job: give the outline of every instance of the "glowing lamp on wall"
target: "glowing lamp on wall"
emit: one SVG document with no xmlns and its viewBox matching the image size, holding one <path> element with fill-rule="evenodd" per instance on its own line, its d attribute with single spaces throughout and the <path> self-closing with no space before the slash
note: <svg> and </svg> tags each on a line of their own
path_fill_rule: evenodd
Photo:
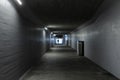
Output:
<svg viewBox="0 0 120 80">
<path fill-rule="evenodd" d="M 23 5 L 22 4 L 21 0 L 15 0 L 17 1 L 19 5 Z"/>
<path fill-rule="evenodd" d="M 43 29 L 48 30 L 48 28 L 46 27 Z"/>
</svg>

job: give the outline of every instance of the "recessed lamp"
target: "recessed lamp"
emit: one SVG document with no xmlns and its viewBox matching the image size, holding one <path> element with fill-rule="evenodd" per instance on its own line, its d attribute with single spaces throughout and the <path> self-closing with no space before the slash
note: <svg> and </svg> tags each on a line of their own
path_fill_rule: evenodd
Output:
<svg viewBox="0 0 120 80">
<path fill-rule="evenodd" d="M 54 38 L 56 35 L 57 34 L 53 34 Z"/>
<path fill-rule="evenodd" d="M 18 4 L 21 5 L 22 5 L 22 4 L 21 0 L 17 0 Z"/>
<path fill-rule="evenodd" d="M 48 30 L 48 28 L 46 27 L 43 29 Z"/>
</svg>

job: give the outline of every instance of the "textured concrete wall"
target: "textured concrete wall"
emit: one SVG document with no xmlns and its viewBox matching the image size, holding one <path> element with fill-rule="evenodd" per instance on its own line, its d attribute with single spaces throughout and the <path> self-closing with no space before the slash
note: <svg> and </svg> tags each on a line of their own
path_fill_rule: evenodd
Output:
<svg viewBox="0 0 120 80">
<path fill-rule="evenodd" d="M 78 30 L 72 32 L 72 47 L 76 49 L 76 40 L 80 40 L 85 41 L 85 56 L 92 60 L 93 61 L 98 64 L 105 69 L 117 77 L 120 78 L 120 0 L 105 0 L 103 4 L 97 12 L 95 17 L 92 20 L 85 24 L 79 27 Z"/>
<path fill-rule="evenodd" d="M 49 48 L 48 44 L 49 42 L 49 32 L 46 33 L 45 30 L 41 29 L 42 30 L 38 30 L 35 28 L 31 28 L 35 26 L 29 22 L 28 22 L 21 18 L 20 17 L 17 13 L 13 6 L 7 1 L 9 0 L 0 0 L 0 80 L 18 80 L 21 76 L 25 72 L 33 65 L 37 62 L 35 61 L 41 58 L 39 57 L 45 52 L 47 48 Z M 48 40 L 46 40 L 46 37 L 48 37 Z"/>
<path fill-rule="evenodd" d="M 50 40 L 49 34 L 50 32 L 45 30 L 42 28 L 30 28 L 32 29 L 28 29 L 30 33 L 30 34 L 27 35 L 30 37 L 28 37 L 30 41 L 29 48 L 31 50 L 27 50 L 30 51 L 27 53 L 31 53 L 31 57 L 33 61 L 30 61 L 34 64 L 32 65 L 36 65 L 39 64 L 40 58 L 50 47 L 49 42 L 50 44 L 49 38 Z"/>
</svg>

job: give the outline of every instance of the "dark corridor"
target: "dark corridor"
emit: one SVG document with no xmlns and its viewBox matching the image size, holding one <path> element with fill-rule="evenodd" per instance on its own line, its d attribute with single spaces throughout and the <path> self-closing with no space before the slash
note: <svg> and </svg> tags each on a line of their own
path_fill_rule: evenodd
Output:
<svg viewBox="0 0 120 80">
<path fill-rule="evenodd" d="M 120 0 L 0 0 L 0 80 L 119 80 L 120 78 Z M 84 45 L 78 44 L 77 41 L 83 41 Z"/>
</svg>

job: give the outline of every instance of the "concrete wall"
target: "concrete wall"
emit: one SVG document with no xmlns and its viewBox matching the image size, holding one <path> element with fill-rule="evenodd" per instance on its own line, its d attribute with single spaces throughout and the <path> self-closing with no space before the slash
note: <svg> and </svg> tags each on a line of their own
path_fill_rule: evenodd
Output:
<svg viewBox="0 0 120 80">
<path fill-rule="evenodd" d="M 42 29 L 38 30 L 37 28 L 33 28 L 34 26 L 34 25 L 21 18 L 20 17 L 14 8 L 8 1 L 9 0 L 0 0 L 0 80 L 18 80 L 23 74 L 25 72 L 32 66 L 36 63 L 36 60 L 40 59 L 40 57 L 49 47 L 49 33 Z M 47 36 L 47 41 L 46 39 Z"/>
<path fill-rule="evenodd" d="M 50 38 L 49 34 L 50 32 L 45 30 L 42 28 L 32 28 L 27 30 L 29 30 L 29 32 L 28 37 L 30 42 L 29 47 L 30 50 L 28 50 L 28 53 L 31 53 L 31 56 L 33 61 L 30 61 L 34 64 L 32 65 L 36 65 L 39 64 L 40 58 L 50 47 Z"/>
<path fill-rule="evenodd" d="M 73 31 L 71 35 L 72 35 L 72 48 L 76 49 L 76 42 L 77 40 L 81 40 L 85 42 L 85 56 L 87 57 L 105 69 L 117 77 L 120 78 L 120 0 L 105 0 L 102 5 L 97 12 L 94 18 L 88 22 L 79 27 L 77 30 Z"/>
</svg>

